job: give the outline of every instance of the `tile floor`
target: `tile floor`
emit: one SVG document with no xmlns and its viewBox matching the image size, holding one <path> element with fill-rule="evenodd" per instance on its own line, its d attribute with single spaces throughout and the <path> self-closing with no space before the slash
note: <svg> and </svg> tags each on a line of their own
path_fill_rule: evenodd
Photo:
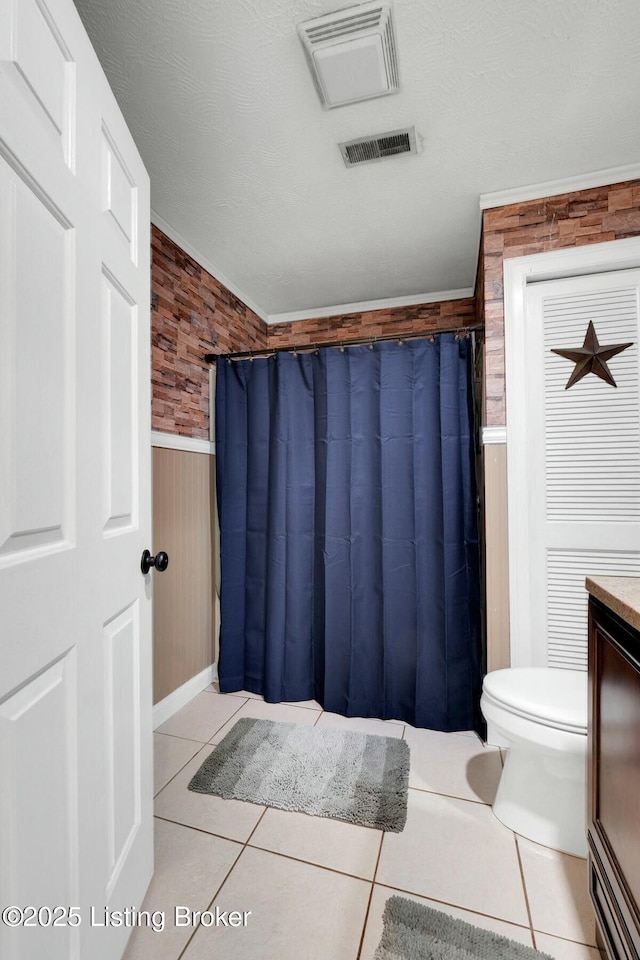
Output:
<svg viewBox="0 0 640 960">
<path fill-rule="evenodd" d="M 372 960 L 381 935 L 384 902 L 396 892 L 549 953 L 558 960 L 598 960 L 593 914 L 588 898 L 586 861 L 553 851 L 517 836 L 494 818 L 490 805 L 501 771 L 501 751 L 483 745 L 473 732 L 446 734 L 416 729 L 400 722 L 345 718 L 325 712 L 314 702 L 272 705 L 251 694 L 221 695 L 213 686 L 205 690 L 155 732 L 156 767 L 156 870 L 143 909 L 164 910 L 168 921 L 160 933 L 147 928 L 134 929 L 124 960 L 363 960 Z M 334 821 L 190 792 L 186 786 L 195 771 L 238 718 L 245 716 L 331 726 L 406 738 L 412 751 L 407 826 L 399 835 Z M 198 910 L 250 911 L 246 926 L 176 926 L 173 921 L 176 905 Z"/>
</svg>

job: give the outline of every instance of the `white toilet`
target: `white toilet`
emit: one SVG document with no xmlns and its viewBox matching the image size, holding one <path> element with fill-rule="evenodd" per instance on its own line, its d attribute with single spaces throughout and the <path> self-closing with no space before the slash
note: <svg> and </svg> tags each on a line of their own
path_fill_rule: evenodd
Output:
<svg viewBox="0 0 640 960">
<path fill-rule="evenodd" d="M 581 857 L 587 854 L 586 821 L 587 673 L 582 671 L 526 667 L 493 671 L 485 676 L 480 706 L 487 723 L 487 743 L 509 748 L 493 807 L 496 817 L 514 831 L 536 842 Z"/>
</svg>

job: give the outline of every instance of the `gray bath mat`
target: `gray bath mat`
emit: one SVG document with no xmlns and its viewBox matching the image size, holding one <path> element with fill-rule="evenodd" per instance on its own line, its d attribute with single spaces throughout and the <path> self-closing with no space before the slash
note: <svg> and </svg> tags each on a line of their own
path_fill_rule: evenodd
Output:
<svg viewBox="0 0 640 960">
<path fill-rule="evenodd" d="M 297 724 L 241 718 L 205 761 L 189 783 L 189 790 L 248 801 L 272 807 L 332 818 L 387 831 L 400 832 L 406 823 L 409 764 L 409 747 L 405 741 L 394 738 Z"/>
<path fill-rule="evenodd" d="M 382 937 L 373 960 L 554 960 L 548 954 L 542 953 L 503 936 L 480 928 L 406 898 L 393 896 L 387 900 L 383 916 L 384 929 Z"/>
</svg>

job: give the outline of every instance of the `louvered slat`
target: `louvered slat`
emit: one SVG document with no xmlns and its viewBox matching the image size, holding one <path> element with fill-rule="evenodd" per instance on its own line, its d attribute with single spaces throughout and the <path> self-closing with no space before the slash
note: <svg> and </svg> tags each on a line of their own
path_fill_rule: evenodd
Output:
<svg viewBox="0 0 640 960">
<path fill-rule="evenodd" d="M 640 520 L 640 449 L 637 333 L 638 328 L 636 291 L 632 287 L 578 295 L 545 298 L 543 302 L 545 387 L 545 463 L 547 520 L 558 522 L 580 521 L 603 522 Z M 573 362 L 550 352 L 554 349 L 582 347 L 589 320 L 594 322 L 599 342 L 604 345 L 632 342 L 632 346 L 608 362 L 617 384 L 615 388 L 591 374 L 566 390 L 565 385 L 573 369 Z"/>
<path fill-rule="evenodd" d="M 564 551 L 548 550 L 547 555 L 547 585 L 548 665 L 554 667 L 586 670 L 587 660 L 587 594 L 585 588 L 585 577 L 600 575 L 620 576 L 625 575 L 640 576 L 640 554 L 590 551 Z"/>
</svg>

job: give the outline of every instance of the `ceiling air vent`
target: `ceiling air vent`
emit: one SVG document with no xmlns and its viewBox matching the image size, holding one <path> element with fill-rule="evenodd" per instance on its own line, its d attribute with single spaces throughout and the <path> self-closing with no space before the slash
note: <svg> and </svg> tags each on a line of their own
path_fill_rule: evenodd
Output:
<svg viewBox="0 0 640 960">
<path fill-rule="evenodd" d="M 415 131 L 415 126 L 372 136 L 365 137 L 343 142 L 338 144 L 346 167 L 382 160 L 400 154 L 409 153 L 417 153 Z"/>
<path fill-rule="evenodd" d="M 302 42 L 322 104 L 327 109 L 396 92 L 399 88 L 398 72 L 390 4 L 385 2 L 368 2 L 304 22 L 298 26 L 298 33 Z"/>
</svg>

